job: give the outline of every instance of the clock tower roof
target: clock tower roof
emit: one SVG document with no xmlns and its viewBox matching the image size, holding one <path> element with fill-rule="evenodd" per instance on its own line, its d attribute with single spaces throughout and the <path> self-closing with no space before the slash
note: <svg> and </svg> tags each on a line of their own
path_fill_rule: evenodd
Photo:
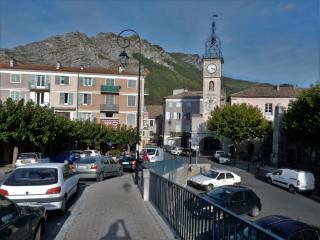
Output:
<svg viewBox="0 0 320 240">
<path fill-rule="evenodd" d="M 223 59 L 221 49 L 221 42 L 219 38 L 216 33 L 216 26 L 215 19 L 217 16 L 218 15 L 214 14 L 211 28 L 211 33 L 208 39 L 205 44 L 205 51 L 204 58 L 211 59 L 221 59 L 223 64 Z"/>
</svg>

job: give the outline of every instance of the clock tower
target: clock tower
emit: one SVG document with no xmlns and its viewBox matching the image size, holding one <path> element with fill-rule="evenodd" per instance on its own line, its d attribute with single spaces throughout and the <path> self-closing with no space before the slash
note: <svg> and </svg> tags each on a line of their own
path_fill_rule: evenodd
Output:
<svg viewBox="0 0 320 240">
<path fill-rule="evenodd" d="M 213 14 L 213 20 L 212 24 L 211 33 L 205 45 L 205 52 L 203 60 L 203 99 L 202 108 L 203 120 L 207 121 L 210 115 L 211 111 L 213 111 L 216 106 L 220 106 L 221 96 L 221 83 L 222 69 L 223 59 L 221 51 L 221 44 L 220 40 L 217 36 L 215 30 L 215 20 L 214 18 L 218 16 Z"/>
</svg>

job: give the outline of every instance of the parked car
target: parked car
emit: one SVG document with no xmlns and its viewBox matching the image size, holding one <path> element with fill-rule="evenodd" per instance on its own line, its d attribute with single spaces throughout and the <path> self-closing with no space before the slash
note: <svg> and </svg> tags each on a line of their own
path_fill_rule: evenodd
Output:
<svg viewBox="0 0 320 240">
<path fill-rule="evenodd" d="M 230 164 L 231 162 L 230 156 L 229 155 L 224 153 L 220 153 L 218 158 L 217 159 L 218 163 L 223 164 Z"/>
<path fill-rule="evenodd" d="M 41 163 L 22 166 L 16 169 L 8 176 L 0 187 L 0 194 L 5 196 L 19 204 L 37 203 L 45 207 L 46 210 L 54 210 L 58 209 L 63 213 L 65 213 L 67 209 L 67 202 L 71 196 L 78 193 L 79 187 L 79 177 L 71 171 L 68 164 L 54 163 Z"/>
<path fill-rule="evenodd" d="M 193 149 L 189 148 L 183 148 L 180 154 L 181 156 L 185 156 L 190 157 L 191 156 L 195 156 L 195 152 L 196 153 Z"/>
<path fill-rule="evenodd" d="M 83 152 L 85 151 L 79 150 L 72 150 L 72 151 L 76 158 L 81 158 L 86 156 L 87 155 Z"/>
<path fill-rule="evenodd" d="M 292 193 L 296 191 L 302 192 L 305 191 L 313 191 L 315 188 L 315 180 L 314 175 L 310 172 L 297 170 L 289 169 L 279 169 L 271 173 L 267 173 L 266 176 L 267 182 L 270 183 L 286 188 Z"/>
<path fill-rule="evenodd" d="M 206 173 L 197 175 L 190 178 L 187 183 L 188 185 L 193 186 L 197 188 L 204 189 L 208 191 L 212 190 L 215 187 L 227 185 L 237 185 L 241 183 L 241 177 L 236 174 L 233 172 L 225 170 L 214 170 L 212 169 L 207 172 Z"/>
<path fill-rule="evenodd" d="M 225 154 L 225 152 L 221 150 L 216 150 L 214 154 L 214 159 L 218 159 L 221 154 Z"/>
<path fill-rule="evenodd" d="M 31 239 L 38 240 L 42 239 L 44 234 L 46 218 L 46 213 L 45 209 L 41 206 L 19 206 L 9 199 L 5 197 L 0 195 L 0 239 L 16 239 L 27 240 Z"/>
<path fill-rule="evenodd" d="M 285 240 L 320 240 L 320 228 L 307 224 L 303 222 L 286 217 L 278 215 L 270 215 L 272 216 L 267 216 L 255 221 L 254 223 L 279 236 Z M 248 239 L 248 228 L 245 228 L 243 234 Z M 261 240 L 257 238 L 251 236 L 250 239 L 255 240 Z"/>
<path fill-rule="evenodd" d="M 65 151 L 60 153 L 54 157 L 53 157 L 52 161 L 54 162 L 61 163 L 65 163 L 63 162 L 68 161 L 69 164 L 73 164 L 76 161 L 81 158 L 81 152 L 80 154 L 78 150 L 71 150 L 69 151 Z"/>
<path fill-rule="evenodd" d="M 39 152 L 29 152 L 25 153 L 21 153 L 18 157 L 16 161 L 15 166 L 16 168 L 27 164 L 42 163 L 46 163 L 50 162 L 50 158 L 45 156 L 43 153 Z"/>
<path fill-rule="evenodd" d="M 105 177 L 112 176 L 121 176 L 123 171 L 123 170 L 122 166 L 118 163 L 117 163 L 109 156 L 98 155 L 96 156 L 88 156 L 80 159 L 74 163 L 74 169 L 75 171 L 78 175 L 80 179 L 96 179 L 96 181 L 103 181 Z"/>
<path fill-rule="evenodd" d="M 260 199 L 251 189 L 241 186 L 221 186 L 214 189 L 206 193 L 202 193 L 199 195 L 211 202 L 213 202 L 238 214 L 247 214 L 256 218 L 260 213 L 262 206 Z"/>
<path fill-rule="evenodd" d="M 99 151 L 95 150 L 85 150 L 83 151 L 86 157 L 87 156 L 96 156 L 101 155 Z"/>
<path fill-rule="evenodd" d="M 127 170 L 131 171 L 135 170 L 136 166 L 136 160 L 135 156 L 127 155 L 125 156 L 123 156 L 119 158 L 118 162 L 123 168 L 123 170 Z"/>
<path fill-rule="evenodd" d="M 169 152 L 171 151 L 173 147 L 170 145 L 164 145 L 163 148 L 164 151 Z"/>
<path fill-rule="evenodd" d="M 158 147 L 147 147 L 142 149 L 141 152 L 140 158 L 143 159 L 143 152 L 146 151 L 148 155 L 149 161 L 152 162 L 160 161 L 164 160 L 164 150 L 162 148 Z"/>
<path fill-rule="evenodd" d="M 169 152 L 173 155 L 180 155 L 182 153 L 183 149 L 182 147 L 176 147 L 178 146 L 175 147 Z"/>
</svg>

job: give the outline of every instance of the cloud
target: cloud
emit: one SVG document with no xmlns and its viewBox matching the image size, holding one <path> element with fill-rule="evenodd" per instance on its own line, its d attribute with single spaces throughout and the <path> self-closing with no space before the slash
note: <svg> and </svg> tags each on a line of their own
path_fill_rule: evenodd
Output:
<svg viewBox="0 0 320 240">
<path fill-rule="evenodd" d="M 282 6 L 281 9 L 283 11 L 291 11 L 295 9 L 296 8 L 296 4 L 294 3 L 287 3 L 287 4 Z"/>
</svg>

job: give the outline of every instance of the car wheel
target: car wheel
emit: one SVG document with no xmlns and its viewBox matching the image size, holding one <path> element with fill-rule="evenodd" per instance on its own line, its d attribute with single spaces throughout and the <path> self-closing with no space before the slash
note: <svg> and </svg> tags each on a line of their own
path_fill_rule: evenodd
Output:
<svg viewBox="0 0 320 240">
<path fill-rule="evenodd" d="M 267 179 L 267 183 L 272 184 L 272 180 L 269 176 Z"/>
<path fill-rule="evenodd" d="M 63 215 L 66 213 L 67 209 L 67 196 L 64 196 L 64 198 L 61 205 L 60 214 Z"/>
<path fill-rule="evenodd" d="M 119 168 L 118 175 L 119 177 L 123 175 L 123 169 L 121 168 Z"/>
<path fill-rule="evenodd" d="M 38 225 L 33 239 L 36 240 L 42 240 L 43 238 L 43 223 L 41 222 L 40 221 L 39 225 Z"/>
<path fill-rule="evenodd" d="M 208 184 L 206 187 L 207 192 L 208 191 L 211 191 L 213 188 L 213 184 Z"/>
<path fill-rule="evenodd" d="M 252 217 L 256 217 L 260 214 L 260 210 L 256 204 L 252 209 L 250 214 Z"/>
<path fill-rule="evenodd" d="M 295 187 L 292 185 L 290 185 L 289 188 L 289 192 L 291 193 L 295 193 L 296 191 Z"/>
<path fill-rule="evenodd" d="M 104 177 L 103 172 L 100 172 L 97 177 L 96 180 L 98 182 L 100 182 L 104 180 Z"/>
</svg>

